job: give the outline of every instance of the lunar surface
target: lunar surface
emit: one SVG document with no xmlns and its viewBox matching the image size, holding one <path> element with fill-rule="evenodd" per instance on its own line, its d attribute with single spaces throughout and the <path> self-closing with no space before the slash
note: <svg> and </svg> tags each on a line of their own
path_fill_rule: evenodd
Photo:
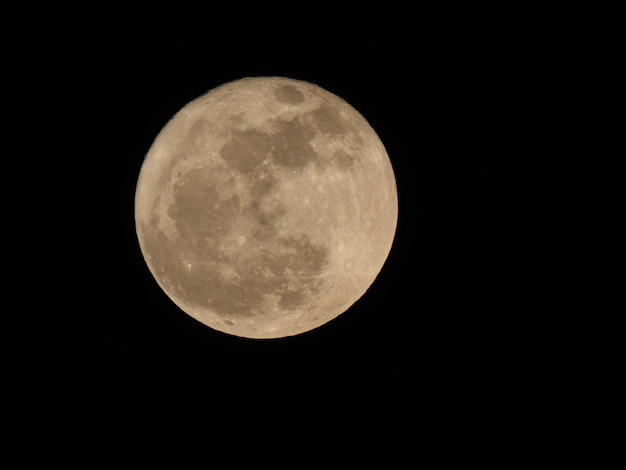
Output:
<svg viewBox="0 0 626 470">
<path fill-rule="evenodd" d="M 257 77 L 226 83 L 191 102 L 178 112 L 157 136 L 143 163 L 136 188 L 135 205 L 136 228 L 141 251 L 154 278 L 170 299 L 186 313 L 213 329 L 233 335 L 251 338 L 275 338 L 299 334 L 325 324 L 345 311 L 366 292 L 379 273 L 389 253 L 395 233 L 397 218 L 397 192 L 393 170 L 384 146 L 363 116 L 339 97 L 311 83 L 279 77 Z"/>
</svg>

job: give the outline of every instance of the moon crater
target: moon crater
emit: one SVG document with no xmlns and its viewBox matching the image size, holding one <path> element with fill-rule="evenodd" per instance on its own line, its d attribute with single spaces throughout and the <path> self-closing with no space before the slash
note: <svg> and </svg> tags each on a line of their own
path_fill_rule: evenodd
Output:
<svg viewBox="0 0 626 470">
<path fill-rule="evenodd" d="M 219 87 L 184 107 L 159 134 L 145 159 L 138 182 L 135 205 L 138 239 L 148 267 L 163 290 L 185 312 L 211 327 L 227 333 L 254 338 L 269 338 L 298 334 L 321 325 L 343 312 L 365 292 L 380 271 L 393 241 L 397 216 L 397 197 L 394 174 L 381 142 L 362 116 L 342 99 L 310 83 L 275 77 L 239 80 Z"/>
</svg>

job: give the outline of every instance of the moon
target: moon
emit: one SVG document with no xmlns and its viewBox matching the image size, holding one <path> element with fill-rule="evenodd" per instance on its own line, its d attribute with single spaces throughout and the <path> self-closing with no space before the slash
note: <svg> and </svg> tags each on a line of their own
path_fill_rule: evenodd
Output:
<svg viewBox="0 0 626 470">
<path fill-rule="evenodd" d="M 211 328 L 235 336 L 264 339 L 294 336 L 316 328 L 339 316 L 364 295 L 379 274 L 389 254 L 395 234 L 398 210 L 396 181 L 390 159 L 379 137 L 361 114 L 341 98 L 312 83 L 281 77 L 251 77 L 223 84 L 184 106 L 163 128 L 148 151 L 140 171 L 135 194 L 135 221 L 139 246 L 150 271 L 166 295 L 187 314 Z"/>
</svg>

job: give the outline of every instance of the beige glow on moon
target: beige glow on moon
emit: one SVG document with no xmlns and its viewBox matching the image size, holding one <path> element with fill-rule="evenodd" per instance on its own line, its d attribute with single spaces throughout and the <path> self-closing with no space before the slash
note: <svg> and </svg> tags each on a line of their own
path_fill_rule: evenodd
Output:
<svg viewBox="0 0 626 470">
<path fill-rule="evenodd" d="M 145 261 L 160 287 L 183 311 L 211 328 L 237 336 L 253 338 L 275 338 L 299 334 L 322 325 L 344 312 L 365 293 L 380 271 L 390 251 L 397 223 L 397 193 L 393 170 L 383 144 L 363 116 L 341 98 L 313 84 L 281 77 L 258 77 L 231 82 L 214 89 L 182 108 L 159 133 L 143 163 L 136 188 L 135 215 L 138 239 Z"/>
</svg>

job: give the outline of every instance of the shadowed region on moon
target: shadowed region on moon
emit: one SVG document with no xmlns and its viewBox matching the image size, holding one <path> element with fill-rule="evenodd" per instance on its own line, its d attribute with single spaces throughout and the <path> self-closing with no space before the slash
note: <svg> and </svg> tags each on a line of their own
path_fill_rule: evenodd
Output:
<svg viewBox="0 0 626 470">
<path fill-rule="evenodd" d="M 137 231 L 145 258 L 158 283 L 183 310 L 215 329 L 243 336 L 265 338 L 296 334 L 314 328 L 338 315 L 362 295 L 377 274 L 388 253 L 395 230 L 396 210 L 395 183 L 390 165 L 367 156 L 373 152 L 364 146 L 363 134 L 373 141 L 377 138 L 369 126 L 349 105 L 315 86 L 291 79 L 258 79 L 259 91 L 249 87 L 252 83 L 245 80 L 226 85 L 213 103 L 221 111 L 182 115 L 172 133 L 170 124 L 162 132 L 169 140 L 156 141 L 142 168 L 136 198 Z M 246 99 L 254 103 L 258 111 L 241 112 Z M 239 83 L 244 88 L 240 99 L 233 93 Z M 141 178 L 149 172 L 155 176 L 145 181 Z M 195 100 L 200 103 L 214 92 Z"/>
</svg>

